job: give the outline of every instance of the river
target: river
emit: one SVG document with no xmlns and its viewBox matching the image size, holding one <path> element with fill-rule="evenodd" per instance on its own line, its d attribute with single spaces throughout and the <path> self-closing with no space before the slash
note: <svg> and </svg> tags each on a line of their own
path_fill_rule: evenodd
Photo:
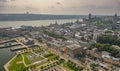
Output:
<svg viewBox="0 0 120 71">
<path fill-rule="evenodd" d="M 11 52 L 10 49 L 11 48 L 2 48 L 4 49 L 0 49 L 0 71 L 4 71 L 3 66 L 4 64 L 8 62 L 11 58 L 15 56 L 15 52 Z"/>
<path fill-rule="evenodd" d="M 53 24 L 54 24 L 56 20 L 38 20 L 34 21 L 0 21 L 0 28 L 10 27 L 17 28 L 19 28 L 21 25 L 34 26 L 32 27 L 37 26 L 38 27 L 44 25 L 42 26 L 46 26 L 52 23 Z M 76 19 L 64 19 L 62 20 L 57 20 L 58 24 L 62 24 L 68 22 L 75 22 Z"/>
</svg>

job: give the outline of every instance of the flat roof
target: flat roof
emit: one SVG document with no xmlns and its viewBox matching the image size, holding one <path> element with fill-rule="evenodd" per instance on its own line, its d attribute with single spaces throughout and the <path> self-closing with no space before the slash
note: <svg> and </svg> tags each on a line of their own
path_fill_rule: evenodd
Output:
<svg viewBox="0 0 120 71">
<path fill-rule="evenodd" d="M 81 46 L 76 44 L 73 44 L 69 45 L 66 47 L 72 50 L 73 50 L 83 47 Z"/>
</svg>

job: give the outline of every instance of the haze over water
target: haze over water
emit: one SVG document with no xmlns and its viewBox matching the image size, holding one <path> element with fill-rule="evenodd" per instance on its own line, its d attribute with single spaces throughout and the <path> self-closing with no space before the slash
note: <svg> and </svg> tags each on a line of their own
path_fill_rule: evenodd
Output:
<svg viewBox="0 0 120 71">
<path fill-rule="evenodd" d="M 51 24 L 51 23 L 54 24 L 55 22 L 56 21 L 59 23 L 57 24 L 63 24 L 69 22 L 75 22 L 77 20 L 75 19 L 62 19 L 64 20 L 43 20 L 29 21 L 0 21 L 0 28 L 4 28 L 9 27 L 18 28 L 23 25 L 31 26 L 35 26 L 39 27 L 43 25 L 43 26 L 47 26 Z"/>
</svg>

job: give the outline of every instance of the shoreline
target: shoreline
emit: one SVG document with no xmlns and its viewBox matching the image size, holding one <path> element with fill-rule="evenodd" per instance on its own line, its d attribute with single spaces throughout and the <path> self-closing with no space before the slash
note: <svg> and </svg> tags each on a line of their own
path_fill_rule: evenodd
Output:
<svg viewBox="0 0 120 71">
<path fill-rule="evenodd" d="M 71 18 L 69 19 L 43 19 L 33 20 L 0 20 L 0 22 L 10 22 L 11 21 L 11 22 L 24 21 L 37 21 L 46 20 L 44 21 L 49 20 L 69 20 L 74 19 L 72 20 L 76 19 L 74 20 L 79 19 L 83 19 L 81 18 Z"/>
<path fill-rule="evenodd" d="M 5 71 L 9 71 L 8 66 L 9 66 L 11 61 L 15 58 L 16 58 L 17 54 L 15 56 L 6 63 L 5 63 L 3 67 Z"/>
</svg>

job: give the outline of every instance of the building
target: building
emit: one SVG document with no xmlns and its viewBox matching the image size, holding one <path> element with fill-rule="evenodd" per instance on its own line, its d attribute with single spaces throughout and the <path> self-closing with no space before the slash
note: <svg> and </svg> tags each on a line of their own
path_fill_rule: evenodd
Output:
<svg viewBox="0 0 120 71">
<path fill-rule="evenodd" d="M 68 45 L 67 47 L 66 54 L 67 54 L 72 57 L 76 57 L 74 56 L 83 52 L 83 47 L 79 45 L 75 44 L 71 44 L 73 45 Z"/>
<path fill-rule="evenodd" d="M 28 40 L 24 43 L 27 45 L 33 45 L 34 44 L 34 40 L 30 38 L 28 38 Z"/>
<path fill-rule="evenodd" d="M 112 45 L 112 47 L 120 51 L 120 47 L 116 45 Z"/>
<path fill-rule="evenodd" d="M 113 29 L 115 29 L 117 26 L 117 22 L 118 18 L 116 13 L 113 18 L 113 19 L 112 23 L 113 21 L 112 28 Z"/>
<path fill-rule="evenodd" d="M 89 15 L 88 20 L 89 18 L 88 24 L 89 28 L 90 28 L 92 20 L 92 14 L 90 12 Z"/>
<path fill-rule="evenodd" d="M 120 58 L 117 58 L 110 56 L 110 53 L 104 51 L 103 53 L 102 51 L 102 60 L 105 62 L 119 66 L 120 66 Z"/>
<path fill-rule="evenodd" d="M 15 37 L 19 36 L 23 34 L 22 30 L 18 29 L 14 29 L 11 27 L 7 27 L 9 28 L 0 28 L 0 36 L 3 37 Z"/>
</svg>

